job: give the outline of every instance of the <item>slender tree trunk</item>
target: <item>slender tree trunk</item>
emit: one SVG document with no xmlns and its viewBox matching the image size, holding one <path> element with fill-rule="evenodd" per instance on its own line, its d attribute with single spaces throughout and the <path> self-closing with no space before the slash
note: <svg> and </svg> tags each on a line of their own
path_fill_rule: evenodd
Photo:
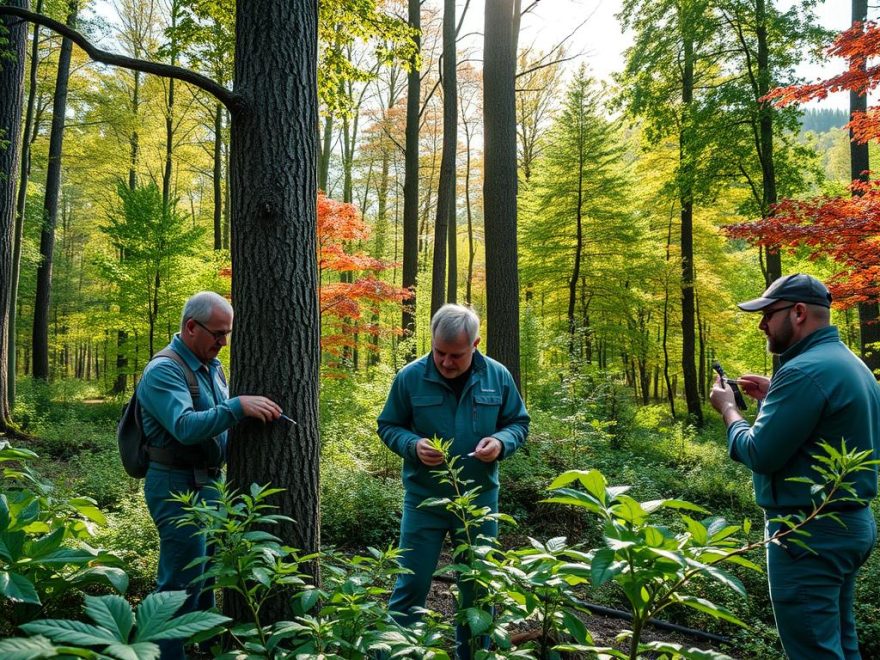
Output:
<svg viewBox="0 0 880 660">
<path fill-rule="evenodd" d="M 457 113 L 456 42 L 455 35 L 456 29 L 455 0 L 444 0 L 442 85 L 443 93 L 443 144 L 437 198 L 431 290 L 431 313 L 432 317 L 447 300 L 445 286 L 447 259 L 447 244 L 451 255 L 454 230 L 448 227 L 455 201 L 455 176 L 457 141 Z"/>
<path fill-rule="evenodd" d="M 699 395 L 697 375 L 694 362 L 696 346 L 695 327 L 695 290 L 693 215 L 693 187 L 692 178 L 694 171 L 693 138 L 692 111 L 694 79 L 694 62 L 693 41 L 688 32 L 686 20 L 683 31 L 684 42 L 683 59 L 682 100 L 683 104 L 682 128 L 680 136 L 680 185 L 681 221 L 680 237 L 681 249 L 682 339 L 682 370 L 685 387 L 685 396 L 689 415 L 697 425 L 702 426 L 703 420 L 701 403 Z"/>
<path fill-rule="evenodd" d="M 33 141 L 37 87 L 37 76 L 39 60 L 39 25 L 34 25 L 31 46 L 31 54 L 27 108 L 21 146 L 20 166 L 21 170 L 16 206 L 13 251 L 10 285 L 7 346 L 8 378 L 8 401 L 11 410 L 14 406 L 16 394 L 15 381 L 17 370 L 17 340 L 16 336 L 17 318 L 17 305 L 20 274 L 22 245 L 28 183 L 31 169 L 31 148 Z M 42 12 L 43 0 L 37 0 L 36 12 Z M 21 2 L 21 6 L 26 6 L 26 2 Z"/>
<path fill-rule="evenodd" d="M 880 307 L 876 302 L 863 302 L 858 304 L 860 336 L 860 352 L 863 360 L 880 381 Z M 869 181 L 869 144 L 855 141 L 852 129 L 850 131 L 851 179 L 865 182 Z M 850 120 L 857 113 L 867 112 L 867 94 L 850 91 Z M 852 23 L 867 21 L 867 0 L 852 0 Z M 868 63 L 863 60 L 859 69 L 864 72 Z"/>
<path fill-rule="evenodd" d="M 213 218 L 214 250 L 219 250 L 223 249 L 223 209 L 224 205 L 223 178 L 223 144 L 222 139 L 224 107 L 218 102 L 215 107 L 214 120 L 213 176 L 213 197 L 214 201 Z"/>
<path fill-rule="evenodd" d="M 518 256 L 517 247 L 517 155 L 515 99 L 515 74 L 520 0 L 486 0 L 484 39 L 484 220 L 486 239 L 487 351 L 509 369 L 518 386 L 520 373 Z"/>
<path fill-rule="evenodd" d="M 297 424 L 246 421 L 233 428 L 229 448 L 229 481 L 241 490 L 253 483 L 271 483 L 286 489 L 274 498 L 281 511 L 297 522 L 283 522 L 272 530 L 288 544 L 310 553 L 319 549 L 319 468 L 318 391 L 320 343 L 316 249 L 317 195 L 316 131 L 318 116 L 317 81 L 317 0 L 294 3 L 271 0 L 237 0 L 235 88 L 244 98 L 231 123 L 232 268 L 232 295 L 236 313 L 232 351 L 232 393 L 260 393 L 274 399 Z M 286 599 L 278 599 L 265 614 L 270 621 L 288 616 Z M 267 246 L 280 257 L 267 261 Z M 243 614 L 232 610 L 233 598 L 229 599 L 230 614 Z M 317 579 L 317 565 L 310 566 Z"/>
<path fill-rule="evenodd" d="M 5 18 L 3 22 L 8 43 L 3 48 L 9 56 L 0 63 L 0 89 L 5 90 L 0 97 L 0 139 L 6 141 L 5 146 L 0 146 L 0 172 L 6 176 L 0 176 L 0 432 L 7 431 L 11 422 L 8 398 L 9 382 L 14 381 L 15 373 L 8 371 L 9 359 L 7 353 L 9 349 L 8 335 L 15 330 L 9 326 L 13 256 L 13 231 L 16 209 L 16 197 L 15 192 L 16 178 L 13 174 L 19 167 L 19 138 L 21 130 L 27 31 L 27 24 L 15 18 Z M 27 0 L 15 0 L 10 4 L 28 9 Z"/>
<path fill-rule="evenodd" d="M 584 118 L 583 113 L 579 112 L 577 129 L 578 141 L 578 179 L 576 221 L 576 237 L 573 269 L 569 284 L 568 323 L 569 337 L 569 352 L 570 362 L 576 358 L 576 342 L 577 322 L 575 316 L 575 307 L 577 284 L 580 278 L 581 263 L 583 248 L 583 192 L 584 160 L 585 156 L 583 140 L 584 136 Z"/>
<path fill-rule="evenodd" d="M 473 265 L 475 253 L 472 210 L 470 195 L 470 180 L 471 158 L 470 153 L 471 137 L 469 125 L 463 121 L 466 139 L 465 147 L 465 177 L 464 184 L 465 206 L 467 221 L 468 253 L 468 264 L 467 268 L 465 301 L 468 305 L 472 304 L 472 295 Z"/>
<path fill-rule="evenodd" d="M 418 214 L 419 192 L 419 137 L 420 73 L 414 57 L 407 79 L 407 103 L 405 137 L 405 168 L 404 191 L 402 287 L 412 290 L 412 295 L 403 302 L 401 325 L 405 337 L 415 337 L 416 301 L 415 288 L 417 284 L 418 262 Z M 420 28 L 420 0 L 408 0 L 408 16 L 409 24 L 416 32 L 415 40 L 417 48 L 421 49 Z M 415 344 L 407 350 L 407 362 L 415 357 Z"/>
<path fill-rule="evenodd" d="M 40 246 L 41 263 L 38 267 L 32 340 L 33 350 L 33 377 L 45 380 L 49 378 L 48 326 L 51 295 L 53 257 L 61 178 L 64 127 L 72 46 L 72 42 L 64 37 L 60 50 L 53 107 L 53 115 L 49 146 L 43 221 Z M 67 25 L 75 26 L 78 7 L 76 2 L 70 2 Z"/>
<path fill-rule="evenodd" d="M 330 161 L 330 154 L 332 145 L 333 123 L 333 119 L 332 115 L 328 113 L 324 122 L 322 149 L 320 155 L 318 177 L 318 183 L 319 189 L 326 193 L 328 192 L 329 165 Z"/>
<path fill-rule="evenodd" d="M 668 340 L 669 330 L 669 308 L 670 304 L 669 277 L 669 263 L 671 259 L 672 229 L 672 216 L 670 215 L 668 226 L 666 246 L 666 264 L 664 280 L 663 328 L 662 331 L 662 344 L 664 359 L 663 370 L 667 396 L 672 418 L 674 419 L 676 415 L 674 389 L 670 376 L 670 361 Z"/>
</svg>

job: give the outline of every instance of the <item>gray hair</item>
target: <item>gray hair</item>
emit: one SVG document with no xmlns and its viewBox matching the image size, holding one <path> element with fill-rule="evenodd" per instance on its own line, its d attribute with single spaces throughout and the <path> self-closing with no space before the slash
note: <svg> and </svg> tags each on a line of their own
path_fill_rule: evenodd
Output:
<svg viewBox="0 0 880 660">
<path fill-rule="evenodd" d="M 463 331 L 465 332 L 469 343 L 473 344 L 479 336 L 480 319 L 472 309 L 461 305 L 449 303 L 444 305 L 436 312 L 431 321 L 431 329 L 432 337 L 445 341 L 457 341 Z"/>
<path fill-rule="evenodd" d="M 211 291 L 202 291 L 191 296 L 185 303 L 181 317 L 181 333 L 185 329 L 185 325 L 188 320 L 192 319 L 201 323 L 207 323 L 216 308 L 220 308 L 232 314 L 232 306 L 223 296 Z"/>
</svg>

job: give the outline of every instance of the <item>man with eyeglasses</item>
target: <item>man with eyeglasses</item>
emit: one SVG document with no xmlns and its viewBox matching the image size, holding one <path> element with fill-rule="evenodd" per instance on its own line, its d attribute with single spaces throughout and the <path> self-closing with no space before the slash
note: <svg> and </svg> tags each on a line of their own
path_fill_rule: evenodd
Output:
<svg viewBox="0 0 880 660">
<path fill-rule="evenodd" d="M 737 381 L 746 393 L 763 403 L 752 426 L 739 414 L 732 389 L 718 377 L 709 399 L 721 415 L 727 428 L 729 455 L 752 470 L 757 502 L 766 512 L 768 538 L 785 527 L 772 519 L 810 512 L 821 496 L 797 478 L 819 479 L 818 444 L 823 441 L 838 449 L 844 439 L 847 449 L 874 451 L 873 458 L 880 458 L 880 386 L 864 363 L 841 342 L 837 328 L 830 324 L 831 295 L 820 281 L 806 274 L 795 274 L 776 279 L 760 298 L 737 305 L 746 312 L 761 312 L 760 329 L 766 334 L 768 350 L 779 356 L 780 367 L 771 379 L 756 375 L 741 376 Z M 873 548 L 877 535 L 874 517 L 868 502 L 877 495 L 877 466 L 850 475 L 857 501 L 832 501 L 827 507 L 835 515 L 813 520 L 803 528 L 810 536 L 799 537 L 810 549 L 791 542 L 788 536 L 767 545 L 767 562 L 771 601 L 781 642 L 788 657 L 797 660 L 860 659 L 853 609 L 855 578 Z"/>
<path fill-rule="evenodd" d="M 218 356 L 232 331 L 233 311 L 228 301 L 215 292 L 196 293 L 185 303 L 179 331 L 166 348 L 155 356 L 146 367 L 136 392 L 141 413 L 141 425 L 149 446 L 150 462 L 144 485 L 146 503 L 158 530 L 160 545 L 156 591 L 186 590 L 189 596 L 178 614 L 214 607 L 214 596 L 209 584 L 192 582 L 205 571 L 205 564 L 190 566 L 193 561 L 207 554 L 204 537 L 188 527 L 178 528 L 174 520 L 183 513 L 181 504 L 168 501 L 171 493 L 193 491 L 202 499 L 216 499 L 218 493 L 211 483 L 219 477 L 224 462 L 228 429 L 247 416 L 266 422 L 277 420 L 282 410 L 274 401 L 262 396 L 243 395 L 229 399 L 226 380 Z M 159 642 L 162 660 L 177 660 L 185 657 L 181 639 Z"/>
</svg>

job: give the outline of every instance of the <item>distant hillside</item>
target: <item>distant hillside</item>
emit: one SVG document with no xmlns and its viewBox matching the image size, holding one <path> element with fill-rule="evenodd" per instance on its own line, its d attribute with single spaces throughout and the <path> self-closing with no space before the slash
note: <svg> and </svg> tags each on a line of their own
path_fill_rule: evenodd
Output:
<svg viewBox="0 0 880 660">
<path fill-rule="evenodd" d="M 801 119 L 801 127 L 804 132 L 810 131 L 818 133 L 823 133 L 835 128 L 839 128 L 843 126 L 848 122 L 849 114 L 847 110 L 841 109 L 806 109 Z"/>
</svg>

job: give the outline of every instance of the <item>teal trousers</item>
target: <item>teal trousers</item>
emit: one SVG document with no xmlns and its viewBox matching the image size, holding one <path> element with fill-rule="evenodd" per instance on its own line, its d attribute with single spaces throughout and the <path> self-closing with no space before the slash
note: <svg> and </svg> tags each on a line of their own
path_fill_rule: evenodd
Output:
<svg viewBox="0 0 880 660">
<path fill-rule="evenodd" d="M 467 540 L 458 520 L 440 507 L 428 507 L 418 508 L 417 503 L 405 501 L 401 523 L 400 548 L 404 550 L 400 564 L 413 573 L 399 575 L 389 601 L 389 609 L 396 614 L 395 619 L 403 625 L 410 625 L 420 619 L 416 609 L 424 607 L 445 538 L 450 535 L 455 546 Z M 471 660 L 470 643 L 471 635 L 465 626 L 458 625 L 456 629 L 457 657 L 461 660 Z M 464 608 L 469 607 L 474 603 L 474 585 L 459 579 L 458 586 Z M 488 520 L 481 527 L 478 533 L 494 539 L 497 535 L 497 522 Z M 480 502 L 481 506 L 489 506 L 493 512 L 497 512 L 497 496 L 490 501 Z M 478 641 L 481 646 L 488 645 L 487 638 Z"/>
<path fill-rule="evenodd" d="M 784 650 L 789 660 L 860 660 L 853 608 L 856 575 L 869 556 L 877 537 L 876 523 L 870 507 L 855 510 L 837 512 L 846 527 L 830 518 L 821 518 L 808 524 L 804 529 L 811 535 L 799 537 L 814 553 L 787 541 L 789 536 L 767 545 L 767 558 L 770 595 L 777 627 Z M 768 537 L 780 528 L 779 523 L 767 522 Z M 768 512 L 768 518 L 778 514 Z"/>
</svg>

